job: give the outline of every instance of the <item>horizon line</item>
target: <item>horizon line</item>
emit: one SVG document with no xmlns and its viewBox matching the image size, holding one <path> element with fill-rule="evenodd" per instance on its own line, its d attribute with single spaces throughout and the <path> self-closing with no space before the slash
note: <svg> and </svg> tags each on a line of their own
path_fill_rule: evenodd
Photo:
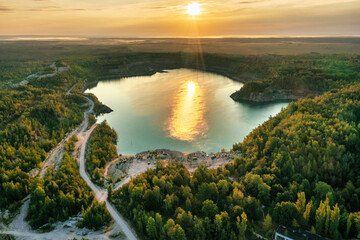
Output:
<svg viewBox="0 0 360 240">
<path fill-rule="evenodd" d="M 168 36 L 164 35 L 160 36 L 128 36 L 101 34 L 97 34 L 69 35 L 71 34 L 63 35 L 55 35 L 33 34 L 26 34 L 14 35 L 0 34 L 0 40 L 16 41 L 16 40 L 20 41 L 33 40 L 70 40 L 84 41 L 94 39 L 182 39 L 186 38 L 205 39 L 224 39 L 229 38 L 238 39 L 255 38 L 253 39 L 270 38 L 360 38 L 360 35 L 356 34 L 338 35 L 325 34 L 323 35 L 311 35 L 313 34 L 305 35 L 270 35 L 236 35 L 202 36 Z M 9 39 L 3 39 L 7 37 Z"/>
</svg>

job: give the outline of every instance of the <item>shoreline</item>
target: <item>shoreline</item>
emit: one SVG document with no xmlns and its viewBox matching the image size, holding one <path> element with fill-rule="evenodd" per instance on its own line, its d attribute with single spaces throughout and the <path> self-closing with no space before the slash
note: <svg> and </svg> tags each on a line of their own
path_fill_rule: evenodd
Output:
<svg viewBox="0 0 360 240">
<path fill-rule="evenodd" d="M 154 75 L 157 73 L 167 73 L 168 70 L 183 69 L 187 69 L 194 70 L 207 73 L 211 73 L 223 76 L 228 78 L 236 82 L 240 82 L 244 84 L 253 80 L 247 80 L 244 78 L 237 77 L 232 75 L 232 74 L 227 73 L 225 69 L 217 69 L 213 68 L 203 69 L 198 69 L 194 67 L 188 66 L 179 66 L 177 67 L 159 68 L 159 69 L 140 72 L 128 73 L 109 75 L 105 75 L 94 78 L 85 82 L 84 91 L 96 87 L 99 82 L 103 81 L 107 81 L 118 80 L 122 78 L 129 78 L 133 77 L 150 76 Z"/>
<path fill-rule="evenodd" d="M 184 152 L 167 148 L 156 148 L 158 149 L 147 150 L 135 153 L 136 154 L 124 154 L 120 152 L 118 155 L 120 158 L 124 156 L 127 157 L 135 157 L 133 158 L 141 157 L 148 154 L 157 155 L 165 153 L 173 157 L 181 157 L 185 158 L 186 157 L 195 155 L 202 154 L 209 156 L 219 154 L 232 154 L 230 153 L 238 154 L 241 152 L 237 151 L 234 152 L 230 150 L 228 151 L 220 151 L 222 150 L 215 152 L 206 152 L 202 150 L 195 151 L 191 152 Z"/>
<path fill-rule="evenodd" d="M 258 79 L 249 76 L 243 75 L 244 77 L 235 76 L 227 71 L 226 69 L 212 67 L 205 69 L 198 69 L 194 67 L 188 66 L 184 66 L 180 67 L 176 67 L 160 68 L 155 70 L 151 69 L 148 71 L 139 72 L 100 76 L 86 82 L 85 81 L 84 92 L 97 86 L 98 83 L 102 81 L 108 81 L 119 80 L 123 78 L 139 77 L 144 76 L 152 76 L 158 73 L 167 73 L 168 70 L 183 69 L 187 69 L 194 70 L 206 73 L 210 73 L 220 75 L 228 78 L 233 81 L 243 83 L 244 85 L 248 82 L 254 81 Z M 307 97 L 303 94 L 295 95 L 297 94 L 289 93 L 283 91 L 279 91 L 273 94 L 259 94 L 255 92 L 251 93 L 251 96 L 247 97 L 240 94 L 240 90 L 236 90 L 229 96 L 233 101 L 242 103 L 255 104 L 261 104 L 281 102 L 292 102 Z"/>
<path fill-rule="evenodd" d="M 212 153 L 208 154 L 201 151 L 190 153 L 184 153 L 167 149 L 157 149 L 142 152 L 134 155 L 121 155 L 108 163 L 107 163 L 104 177 L 107 179 L 117 179 L 114 185 L 114 189 L 116 189 L 120 186 L 119 183 L 123 183 L 141 174 L 147 170 L 152 169 L 156 167 L 156 162 L 160 162 L 166 165 L 170 161 L 182 163 L 192 175 L 200 165 L 204 165 L 210 169 L 214 169 L 222 167 L 231 162 L 237 157 L 241 157 L 241 152 L 237 151 L 233 152 L 231 151 Z"/>
</svg>

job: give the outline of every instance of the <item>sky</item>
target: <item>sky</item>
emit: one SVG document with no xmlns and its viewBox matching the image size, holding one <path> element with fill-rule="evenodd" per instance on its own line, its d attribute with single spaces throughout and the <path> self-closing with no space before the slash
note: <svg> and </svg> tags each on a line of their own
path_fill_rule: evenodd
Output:
<svg viewBox="0 0 360 240">
<path fill-rule="evenodd" d="M 22 35 L 107 36 L 130 37 L 153 37 L 202 36 L 236 36 L 273 35 L 277 36 L 330 35 L 342 36 L 347 35 L 360 35 L 360 0 L 207 0 L 189 1 L 179 0 L 45 0 L 0 0 L 0 35 Z M 202 11 L 201 15 L 193 16 L 186 14 L 186 6 L 190 3 L 197 3 L 201 5 Z"/>
</svg>

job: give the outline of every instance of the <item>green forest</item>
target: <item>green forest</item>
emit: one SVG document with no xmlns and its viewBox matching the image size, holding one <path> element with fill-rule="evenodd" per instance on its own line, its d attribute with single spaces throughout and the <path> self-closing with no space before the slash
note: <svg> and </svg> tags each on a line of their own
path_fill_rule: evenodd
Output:
<svg viewBox="0 0 360 240">
<path fill-rule="evenodd" d="M 255 101 L 268 101 L 267 99 L 276 96 L 274 100 L 282 100 L 287 99 L 289 95 L 293 96 L 297 99 L 300 97 L 306 97 L 309 95 L 319 95 L 327 91 L 334 89 L 340 89 L 348 86 L 360 80 L 360 60 L 359 56 L 316 56 L 309 55 L 301 57 L 293 56 L 268 56 L 263 59 L 267 66 L 265 66 L 265 73 L 262 78 L 255 81 L 246 82 L 244 86 L 237 92 L 232 95 L 234 100 L 243 101 L 254 101 L 250 96 L 255 96 Z"/>
<path fill-rule="evenodd" d="M 141 239 L 252 239 L 254 231 L 270 239 L 278 224 L 292 225 L 332 239 L 349 239 L 360 238 L 360 135 L 360 56 L 348 54 L 324 54 L 278 55 L 274 54 L 248 55 L 203 54 L 204 65 L 198 65 L 195 55 L 184 52 L 132 52 L 130 48 L 103 46 L 80 46 L 44 44 L 42 51 L 30 44 L 25 44 L 23 55 L 18 53 L 19 45 L 13 44 L 0 48 L 4 53 L 0 57 L 0 210 L 8 209 L 14 214 L 20 207 L 24 198 L 30 195 L 31 199 L 27 219 L 32 227 L 36 228 L 82 214 L 82 220 L 78 226 L 98 229 L 112 221 L 105 205 L 97 202 L 93 194 L 79 175 L 79 167 L 71 154 L 77 141 L 75 137 L 65 144 L 65 151 L 61 164 L 49 171 L 43 179 L 38 178 L 36 171 L 40 169 L 47 155 L 68 133 L 83 121 L 83 112 L 89 108 L 85 95 L 95 101 L 95 115 L 108 111 L 94 96 L 83 93 L 86 88 L 108 78 L 148 74 L 153 74 L 157 71 L 181 67 L 196 68 L 225 75 L 237 81 L 246 82 L 240 92 L 245 98 L 256 93 L 287 91 L 305 98 L 291 103 L 288 107 L 252 131 L 242 142 L 234 144 L 232 151 L 241 151 L 242 155 L 223 168 L 211 169 L 201 166 L 191 175 L 180 162 L 158 162 L 155 169 L 147 171 L 113 193 L 109 187 L 109 199 L 123 215 L 128 217 Z M 104 186 L 103 167 L 117 156 L 117 133 L 104 121 L 95 128 L 87 148 L 87 171 L 96 184 Z M 70 70 L 52 76 L 29 79 L 29 85 L 15 85 L 32 73 L 46 74 L 54 72 L 48 65 L 56 61 L 58 65 L 66 64 Z M 96 123 L 95 117 L 91 114 L 90 123 Z M 66 93 L 72 87 L 72 94 Z"/>
<path fill-rule="evenodd" d="M 78 170 L 79 170 L 75 160 L 70 157 L 67 152 L 65 153 L 62 162 L 57 171 L 54 168 L 47 172 L 46 176 L 42 179 L 35 179 L 31 187 L 31 200 L 27 217 L 31 226 L 36 228 L 48 223 L 53 223 L 56 221 L 65 221 L 71 216 L 77 215 L 82 209 L 86 209 L 94 199 L 94 195 L 87 186 L 83 179 L 79 177 Z M 61 211 L 56 207 L 60 205 Z"/>
<path fill-rule="evenodd" d="M 28 87 L 24 86 L 10 91 L 0 91 L 0 168 L 1 172 L 0 181 L 0 208 L 5 208 L 16 209 L 18 202 L 30 193 L 30 188 L 33 178 L 29 175 L 29 171 L 35 168 L 39 168 L 46 157 L 46 153 L 52 149 L 65 135 L 68 132 L 82 122 L 83 116 L 81 105 L 87 102 L 80 95 L 68 96 L 61 92 L 49 89 Z"/>
<path fill-rule="evenodd" d="M 106 163 L 112 160 L 117 157 L 117 150 L 116 146 L 117 140 L 117 135 L 116 131 L 109 126 L 105 120 L 97 126 L 94 130 L 91 136 L 90 140 L 88 153 L 87 157 L 86 166 L 87 170 L 91 177 L 93 181 L 101 186 L 104 186 L 104 178 L 103 173 Z"/>
<path fill-rule="evenodd" d="M 157 163 L 156 169 L 148 171 L 113 193 L 112 201 L 123 214 L 132 220 L 138 232 L 147 239 L 236 239 L 250 237 L 252 231 L 262 232 L 269 238 L 275 226 L 281 224 L 297 226 L 333 239 L 355 238 L 360 236 L 360 175 L 359 152 L 360 138 L 360 86 L 356 85 L 340 90 L 334 90 L 319 97 L 311 97 L 292 103 L 284 110 L 250 133 L 244 141 L 233 146 L 233 150 L 241 150 L 242 157 L 236 158 L 234 162 L 216 170 L 208 170 L 205 166 L 201 166 L 191 175 L 181 163 Z"/>
<path fill-rule="evenodd" d="M 78 175 L 79 169 L 75 159 L 71 158 L 67 152 L 65 151 L 61 164 L 57 170 L 53 169 L 47 172 L 46 176 L 42 179 L 36 178 L 31 186 L 31 199 L 27 219 L 32 227 L 35 228 L 48 224 L 50 225 L 57 221 L 66 221 L 69 217 L 74 216 L 81 212 L 83 218 L 79 225 L 81 227 L 86 227 L 90 229 L 99 229 L 100 227 L 105 226 L 110 222 L 111 217 L 103 204 L 98 203 L 93 194 L 83 179 Z"/>
</svg>

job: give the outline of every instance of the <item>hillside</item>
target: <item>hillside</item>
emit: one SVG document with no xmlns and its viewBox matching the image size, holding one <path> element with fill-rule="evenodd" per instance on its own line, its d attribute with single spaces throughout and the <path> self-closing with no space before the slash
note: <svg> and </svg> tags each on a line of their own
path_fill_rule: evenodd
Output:
<svg viewBox="0 0 360 240">
<path fill-rule="evenodd" d="M 178 163 L 158 163 L 156 169 L 150 170 L 136 178 L 113 194 L 112 200 L 119 210 L 132 220 L 137 230 L 146 239 L 236 239 L 245 233 L 249 238 L 254 230 L 270 237 L 271 233 L 278 224 L 295 225 L 333 239 L 352 238 L 358 236 L 360 219 L 360 180 L 359 176 L 360 166 L 360 152 L 357 147 L 360 143 L 360 86 L 356 85 L 342 90 L 330 92 L 318 97 L 305 99 L 291 104 L 277 116 L 272 118 L 256 129 L 241 143 L 235 144 L 233 150 L 241 150 L 244 155 L 222 169 L 212 170 L 201 167 L 191 176 L 184 166 Z"/>
</svg>

